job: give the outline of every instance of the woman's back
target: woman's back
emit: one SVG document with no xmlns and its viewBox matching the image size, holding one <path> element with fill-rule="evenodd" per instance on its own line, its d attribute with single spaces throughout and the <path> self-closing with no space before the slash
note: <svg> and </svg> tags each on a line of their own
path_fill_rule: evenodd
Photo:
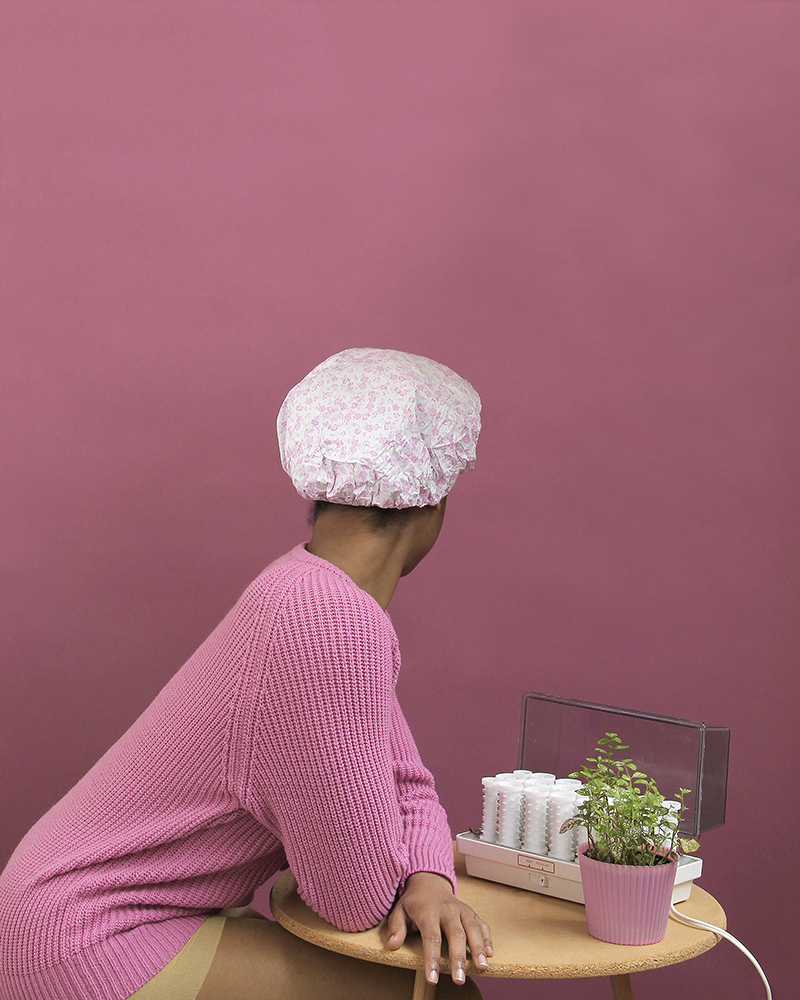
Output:
<svg viewBox="0 0 800 1000">
<path fill-rule="evenodd" d="M 304 771 L 301 782 L 319 785 L 313 797 L 323 796 L 337 761 L 324 759 L 339 738 L 358 743 L 358 733 L 337 734 L 344 713 L 336 702 L 352 694 L 351 680 L 339 673 L 334 654 L 337 627 L 320 619 L 326 615 L 340 622 L 340 634 L 353 632 L 352 616 L 370 619 L 358 640 L 371 663 L 362 679 L 380 701 L 396 680 L 396 642 L 386 614 L 339 570 L 298 547 L 263 571 L 220 625 L 170 681 L 144 713 L 92 769 L 24 838 L 0 879 L 0 979 L 4 1000 L 38 994 L 45 988 L 58 998 L 127 996 L 165 965 L 213 910 L 248 903 L 255 889 L 286 864 L 284 845 L 289 827 L 291 848 L 303 854 L 315 851 L 311 817 L 299 789 L 293 759 L 313 755 L 318 779 Z M 335 883 L 337 867 L 321 866 L 309 894 L 342 897 L 335 920 L 374 923 L 388 908 L 402 872 L 401 859 L 385 857 L 387 889 L 379 888 L 379 911 L 364 913 L 360 901 L 348 903 L 340 885 L 324 886 L 326 872 Z M 313 665 L 314 650 L 322 645 L 331 668 L 323 677 Z M 283 719 L 298 712 L 289 702 L 302 702 L 301 718 Z M 304 738 L 305 748 L 287 744 Z"/>
</svg>

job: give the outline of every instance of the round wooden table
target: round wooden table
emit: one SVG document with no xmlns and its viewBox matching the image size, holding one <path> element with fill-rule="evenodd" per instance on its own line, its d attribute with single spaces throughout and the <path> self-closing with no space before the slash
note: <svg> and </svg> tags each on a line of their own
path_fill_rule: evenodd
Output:
<svg viewBox="0 0 800 1000">
<path fill-rule="evenodd" d="M 712 948 L 719 939 L 713 933 L 696 929 L 670 918 L 666 936 L 659 944 L 643 946 L 619 946 L 600 941 L 589 936 L 583 905 L 467 876 L 463 855 L 454 853 L 459 886 L 458 895 L 486 920 L 492 928 L 494 955 L 487 971 L 478 971 L 470 961 L 466 970 L 469 975 L 508 978 L 553 979 L 596 977 L 610 977 L 614 1000 L 633 1000 L 630 973 L 686 962 Z M 274 883 L 270 898 L 273 915 L 287 931 L 319 947 L 363 960 L 417 970 L 412 1000 L 432 1000 L 436 988 L 425 980 L 421 942 L 416 934 L 397 951 L 387 951 L 385 921 L 375 928 L 359 933 L 342 932 L 314 913 L 298 896 L 296 880 L 288 871 Z M 688 900 L 677 905 L 678 911 L 725 929 L 725 913 L 714 898 L 695 885 Z M 441 962 L 440 975 L 450 971 L 445 949 Z"/>
</svg>

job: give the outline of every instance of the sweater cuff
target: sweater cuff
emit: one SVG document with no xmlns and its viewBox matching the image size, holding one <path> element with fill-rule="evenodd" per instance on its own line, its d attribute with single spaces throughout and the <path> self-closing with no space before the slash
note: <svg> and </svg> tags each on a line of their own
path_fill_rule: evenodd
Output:
<svg viewBox="0 0 800 1000">
<path fill-rule="evenodd" d="M 400 895 L 405 891 L 408 878 L 413 874 L 420 872 L 427 872 L 444 876 L 451 884 L 455 895 L 457 891 L 457 882 L 454 865 L 454 856 L 455 846 L 454 842 L 448 842 L 446 847 L 443 843 L 441 850 L 433 850 L 433 845 L 428 844 L 428 850 L 419 850 L 420 844 L 408 860 L 408 870 L 402 879 L 397 893 Z"/>
<path fill-rule="evenodd" d="M 449 872 L 440 868 L 429 866 L 422 868 L 418 868 L 408 873 L 401 881 L 398 891 L 398 898 L 405 892 L 408 880 L 413 874 L 422 872 L 440 875 L 449 881 L 453 889 L 454 896 L 457 892 L 457 880 L 454 872 Z"/>
</svg>

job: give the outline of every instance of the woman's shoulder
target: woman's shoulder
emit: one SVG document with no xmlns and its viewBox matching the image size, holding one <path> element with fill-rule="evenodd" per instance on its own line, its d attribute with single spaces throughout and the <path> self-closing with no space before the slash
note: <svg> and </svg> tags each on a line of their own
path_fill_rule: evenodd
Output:
<svg viewBox="0 0 800 1000">
<path fill-rule="evenodd" d="M 342 570 L 326 560 L 307 551 L 304 544 L 299 544 L 268 566 L 253 582 L 245 593 L 245 599 L 250 596 L 261 602 L 265 601 L 286 614 L 297 613 L 316 617 L 317 612 L 325 616 L 354 614 L 381 630 L 394 634 L 389 616 L 373 597 L 361 588 Z"/>
<path fill-rule="evenodd" d="M 318 692 L 329 692 L 331 686 L 363 683 L 392 685 L 396 683 L 401 661 L 398 640 L 389 616 L 373 597 L 359 587 L 338 567 L 307 552 L 301 544 L 270 565 L 253 583 L 245 603 L 251 602 L 254 614 L 240 611 L 242 618 L 237 624 L 252 637 L 248 650 L 249 674 L 257 684 L 286 689 L 311 685 Z"/>
</svg>

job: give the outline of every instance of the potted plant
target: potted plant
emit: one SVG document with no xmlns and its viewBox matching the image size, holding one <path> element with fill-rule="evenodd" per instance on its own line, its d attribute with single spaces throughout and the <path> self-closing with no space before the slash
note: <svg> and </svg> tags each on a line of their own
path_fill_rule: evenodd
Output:
<svg viewBox="0 0 800 1000">
<path fill-rule="evenodd" d="M 578 855 L 590 935 L 616 944 L 653 944 L 665 936 L 678 860 L 677 844 L 687 853 L 697 849 L 700 844 L 679 838 L 679 827 L 685 811 L 684 801 L 690 790 L 681 788 L 676 795 L 677 806 L 668 804 L 653 780 L 637 768 L 631 759 L 620 756 L 629 748 L 616 733 L 607 733 L 598 742 L 595 757 L 588 758 L 584 766 L 572 776 L 583 780 L 575 816 L 564 824 L 562 832 L 579 826 L 586 831 L 586 842 L 579 846 Z"/>
</svg>

